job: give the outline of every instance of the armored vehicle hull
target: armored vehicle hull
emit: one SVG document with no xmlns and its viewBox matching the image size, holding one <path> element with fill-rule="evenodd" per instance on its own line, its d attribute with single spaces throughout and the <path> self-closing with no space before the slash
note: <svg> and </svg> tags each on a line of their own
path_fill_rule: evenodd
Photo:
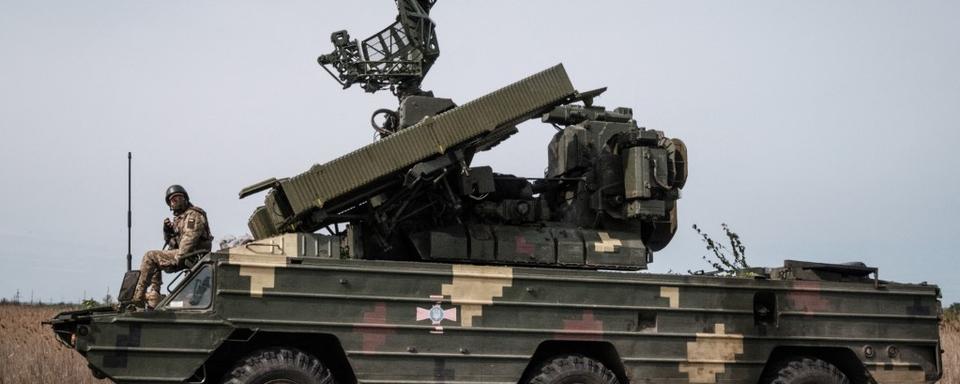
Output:
<svg viewBox="0 0 960 384">
<path fill-rule="evenodd" d="M 51 322 L 59 338 L 87 358 L 94 373 L 121 383 L 160 382 L 237 382 L 236 374 L 251 371 L 256 358 L 285 356 L 319 362 L 316 375 L 340 383 L 477 383 L 562 382 L 544 380 L 544 374 L 560 369 L 583 369 L 619 383 L 770 383 L 780 375 L 806 371 L 840 373 L 852 383 L 933 383 L 942 375 L 938 329 L 939 291 L 936 286 L 900 284 L 867 279 L 851 281 L 843 266 L 783 269 L 765 278 L 732 278 L 649 274 L 571 269 L 343 259 L 328 256 L 322 244 L 308 245 L 310 236 L 286 236 L 210 254 L 194 267 L 189 278 L 154 311 L 87 311 L 62 313 Z"/>
</svg>

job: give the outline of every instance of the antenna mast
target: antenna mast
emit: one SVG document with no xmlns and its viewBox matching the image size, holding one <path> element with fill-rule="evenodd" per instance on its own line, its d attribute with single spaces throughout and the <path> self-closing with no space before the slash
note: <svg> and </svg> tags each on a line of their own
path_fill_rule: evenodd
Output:
<svg viewBox="0 0 960 384">
<path fill-rule="evenodd" d="M 128 152 L 128 210 L 127 214 L 128 244 L 128 251 L 126 256 L 127 266 L 127 270 L 128 272 L 132 270 L 131 237 L 132 216 L 131 203 L 131 194 L 132 156 L 132 152 Z"/>
</svg>

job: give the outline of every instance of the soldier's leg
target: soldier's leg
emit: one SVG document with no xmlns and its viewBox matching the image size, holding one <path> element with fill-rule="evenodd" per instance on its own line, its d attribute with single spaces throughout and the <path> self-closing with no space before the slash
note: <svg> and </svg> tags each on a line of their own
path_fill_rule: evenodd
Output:
<svg viewBox="0 0 960 384">
<path fill-rule="evenodd" d="M 159 258 L 156 253 L 152 255 L 152 263 L 154 270 L 148 285 L 147 292 L 153 291 L 155 292 L 159 292 L 162 286 L 162 269 L 159 264 Z"/>
<path fill-rule="evenodd" d="M 148 283 L 152 283 L 154 280 L 160 278 L 157 276 L 160 272 L 159 265 L 157 259 L 157 253 L 162 252 L 160 251 L 153 250 L 145 253 L 142 259 L 140 267 L 140 276 L 132 300 L 135 302 L 143 302 L 145 298 L 145 294 Z"/>
<path fill-rule="evenodd" d="M 156 271 L 154 277 L 151 281 L 150 289 L 146 291 L 146 301 L 149 307 L 156 307 L 163 298 L 161 293 L 162 283 L 162 272 L 174 269 L 178 263 L 177 256 L 178 250 L 165 250 L 163 251 L 156 251 L 151 255 L 156 267 Z"/>
<path fill-rule="evenodd" d="M 169 271 L 176 269 L 178 262 L 177 256 L 179 252 L 178 250 L 166 250 L 160 251 L 157 255 L 157 262 L 159 266 L 162 270 Z"/>
</svg>

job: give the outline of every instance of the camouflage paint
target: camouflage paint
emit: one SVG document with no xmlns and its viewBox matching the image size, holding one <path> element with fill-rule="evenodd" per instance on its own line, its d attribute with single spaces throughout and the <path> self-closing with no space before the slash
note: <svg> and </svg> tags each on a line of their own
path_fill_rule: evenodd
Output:
<svg viewBox="0 0 960 384">
<path fill-rule="evenodd" d="M 697 333 L 697 341 L 687 342 L 687 362 L 679 364 L 679 371 L 687 373 L 689 377 L 690 383 L 716 383 L 718 375 L 724 373 L 726 364 L 735 362 L 735 356 L 743 353 L 743 335 L 726 334 L 724 324 L 714 324 L 714 333 Z"/>
<path fill-rule="evenodd" d="M 668 299 L 669 308 L 679 308 L 679 302 L 680 298 L 679 287 L 669 287 L 665 286 L 660 289 L 660 297 Z"/>
<path fill-rule="evenodd" d="M 273 242 L 253 244 L 253 243 L 233 248 L 228 251 L 228 263 L 240 266 L 239 275 L 250 278 L 249 293 L 252 297 L 261 297 L 265 288 L 273 288 L 275 283 L 275 274 L 276 268 L 286 265 L 287 261 L 287 256 L 274 254 L 276 249 L 284 251 L 282 240 L 280 245 Z M 285 235 L 278 238 L 283 239 Z"/>
<path fill-rule="evenodd" d="M 621 241 L 617 239 L 611 238 L 607 232 L 598 232 L 599 238 L 600 236 L 600 241 L 594 243 L 595 252 L 608 253 L 615 252 L 616 248 L 622 245 Z"/>
<path fill-rule="evenodd" d="M 493 304 L 493 299 L 502 296 L 504 288 L 512 285 L 513 268 L 509 267 L 465 265 L 452 265 L 453 278 L 451 283 L 442 285 L 442 295 L 450 297 L 451 304 L 460 305 L 461 323 L 462 327 L 472 327 L 474 317 L 482 317 L 483 306 Z"/>
<path fill-rule="evenodd" d="M 936 313 L 921 308 L 937 308 L 937 287 L 889 283 L 878 289 L 871 283 L 820 282 L 816 285 L 786 281 L 627 273 L 550 268 L 506 267 L 282 256 L 229 251 L 211 254 L 203 262 L 214 266 L 215 295 L 211 309 L 190 311 L 164 307 L 154 312 L 92 314 L 88 335 L 78 337 L 78 348 L 93 365 L 120 382 L 181 381 L 197 371 L 233 329 L 255 329 L 262 333 L 279 332 L 307 335 L 326 334 L 337 338 L 358 380 L 363 383 L 410 382 L 516 382 L 543 342 L 600 343 L 614 348 L 628 377 L 636 381 L 687 383 L 756 383 L 773 349 L 779 347 L 842 348 L 855 354 L 880 383 L 931 382 L 940 374 L 937 364 L 938 333 Z M 752 306 L 756 293 L 771 292 L 777 303 L 777 325 L 756 325 Z M 443 320 L 441 325 L 416 320 L 418 308 L 428 309 L 436 305 L 459 312 L 458 321 Z M 890 344 L 900 349 L 895 359 L 882 352 L 868 358 L 862 354 L 866 344 L 881 352 Z M 249 271 L 273 272 L 273 286 L 256 284 Z M 65 319 L 60 329 L 79 324 Z"/>
<path fill-rule="evenodd" d="M 926 383 L 925 375 L 923 370 L 911 369 L 911 364 L 897 365 L 891 363 L 875 369 L 869 369 L 871 375 L 877 382 L 877 384 L 917 384 Z"/>
</svg>

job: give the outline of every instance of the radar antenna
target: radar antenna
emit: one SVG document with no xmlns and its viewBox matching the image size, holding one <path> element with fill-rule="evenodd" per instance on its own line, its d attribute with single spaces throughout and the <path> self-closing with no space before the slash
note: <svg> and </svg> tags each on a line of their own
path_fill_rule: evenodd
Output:
<svg viewBox="0 0 960 384">
<path fill-rule="evenodd" d="M 359 45 L 357 40 L 351 40 L 349 34 L 345 29 L 331 34 L 331 41 L 334 46 L 333 52 L 320 56 L 317 62 L 346 89 L 358 82 L 366 92 L 372 93 L 389 88 L 400 100 L 408 96 L 422 95 L 431 96 L 431 92 L 425 92 L 420 89 L 421 82 L 439 55 L 439 48 L 435 32 L 435 25 L 429 17 L 429 12 L 437 0 L 397 0 L 398 14 L 396 21 L 374 35 L 364 40 Z M 328 66 L 333 67 L 335 74 Z"/>
</svg>

